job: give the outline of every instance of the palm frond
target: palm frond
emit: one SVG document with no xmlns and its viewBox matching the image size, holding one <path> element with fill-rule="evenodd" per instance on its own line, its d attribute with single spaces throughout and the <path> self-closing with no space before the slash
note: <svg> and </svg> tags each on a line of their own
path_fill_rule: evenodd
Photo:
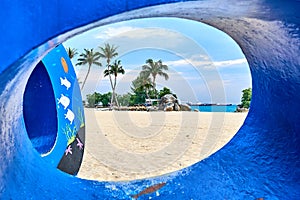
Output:
<svg viewBox="0 0 300 200">
<path fill-rule="evenodd" d="M 168 74 L 164 72 L 158 72 L 158 75 L 163 76 L 165 79 L 166 80 L 170 79 L 169 78 Z"/>
<path fill-rule="evenodd" d="M 168 70 L 168 66 L 162 63 L 162 60 L 154 61 L 152 60 L 154 59 L 147 59 L 146 61 L 146 65 L 144 65 L 142 66 L 142 70 L 140 74 L 142 76 L 149 77 L 151 74 L 152 78 L 152 83 L 154 88 L 156 85 L 155 80 L 157 75 L 162 76 L 166 79 L 164 80 L 168 80 L 169 78 L 168 74 L 164 71 L 167 71 Z"/>
<path fill-rule="evenodd" d="M 117 56 L 118 55 L 117 48 L 119 48 L 113 45 L 108 44 L 110 43 L 106 43 L 105 42 L 104 47 L 99 46 L 101 47 L 99 47 L 101 52 L 99 52 L 99 56 L 102 58 L 106 58 L 107 59 L 107 63 L 109 63 L 112 58 Z"/>
</svg>

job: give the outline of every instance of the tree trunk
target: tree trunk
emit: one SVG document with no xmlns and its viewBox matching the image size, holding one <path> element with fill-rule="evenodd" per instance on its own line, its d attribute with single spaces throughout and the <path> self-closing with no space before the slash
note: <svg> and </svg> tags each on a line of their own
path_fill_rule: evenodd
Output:
<svg viewBox="0 0 300 200">
<path fill-rule="evenodd" d="M 115 76 L 113 88 L 114 99 L 117 106 L 119 109 L 119 104 L 117 99 L 115 91 L 117 78 L 117 77 L 116 73 Z"/>
<path fill-rule="evenodd" d="M 154 91 L 156 95 L 156 99 L 158 99 L 158 93 L 157 95 L 156 85 L 155 80 L 156 82 L 156 76 L 153 76 L 153 83 Z"/>
<path fill-rule="evenodd" d="M 88 66 L 88 71 L 84 80 L 81 87 L 81 91 L 82 91 L 86 82 L 88 76 L 90 72 L 91 65 Z"/>
<path fill-rule="evenodd" d="M 114 105 L 114 96 L 115 98 L 114 93 L 114 89 L 112 89 L 112 94 L 110 103 L 110 107 L 113 107 Z"/>
<path fill-rule="evenodd" d="M 113 92 L 113 85 L 111 75 L 110 73 L 108 73 L 108 74 L 111 86 Z M 113 102 L 114 94 L 112 94 L 110 105 L 111 108 L 113 106 Z M 109 60 L 107 63 L 107 68 L 108 72 L 109 72 L 110 68 L 109 65 L 110 67 Z"/>
<path fill-rule="evenodd" d="M 150 98 L 149 93 L 149 89 L 148 88 L 144 89 L 146 90 L 146 96 L 149 100 Z"/>
</svg>

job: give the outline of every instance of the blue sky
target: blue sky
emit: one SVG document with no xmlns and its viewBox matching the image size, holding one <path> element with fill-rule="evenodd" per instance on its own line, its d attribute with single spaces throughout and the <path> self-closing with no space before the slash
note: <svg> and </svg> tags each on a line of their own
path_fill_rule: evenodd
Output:
<svg viewBox="0 0 300 200">
<path fill-rule="evenodd" d="M 118 50 L 119 56 L 115 59 L 120 59 L 124 68 L 126 73 L 118 78 L 117 93 L 122 94 L 130 92 L 131 81 L 135 79 L 148 58 L 155 60 L 161 59 L 163 63 L 168 65 L 169 69 L 168 73 L 170 78 L 167 82 L 162 78 L 157 78 L 157 85 L 159 90 L 164 86 L 168 87 L 178 96 L 181 101 L 186 101 L 208 103 L 240 103 L 241 95 L 241 91 L 246 88 L 251 87 L 251 77 L 249 68 L 246 60 L 238 45 L 226 34 L 210 26 L 197 22 L 189 20 L 174 18 L 149 18 L 128 21 L 99 27 L 86 32 L 70 39 L 63 44 L 66 47 L 76 48 L 80 54 L 84 48 L 93 48 L 98 51 L 100 46 L 104 46 L 104 43 L 109 43 L 118 46 Z M 103 73 L 104 67 L 93 66 L 87 82 L 82 92 L 83 98 L 90 93 L 96 92 L 105 93 L 111 90 L 108 78 L 103 78 Z M 77 56 L 72 61 L 75 67 L 79 80 L 83 80 L 87 70 L 87 66 L 75 66 Z M 105 60 L 102 60 L 103 66 L 105 66 Z"/>
</svg>

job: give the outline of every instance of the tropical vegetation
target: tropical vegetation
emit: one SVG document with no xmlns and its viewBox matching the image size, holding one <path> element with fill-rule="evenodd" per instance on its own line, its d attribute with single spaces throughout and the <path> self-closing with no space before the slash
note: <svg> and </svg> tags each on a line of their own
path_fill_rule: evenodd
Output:
<svg viewBox="0 0 300 200">
<path fill-rule="evenodd" d="M 150 78 L 146 76 L 141 73 L 140 73 L 138 77 L 134 80 L 132 81 L 132 85 L 131 89 L 133 92 L 144 91 L 145 93 L 146 98 L 150 99 L 150 90 L 154 88 Z"/>
<path fill-rule="evenodd" d="M 94 52 L 93 49 L 84 49 L 84 53 L 80 54 L 78 60 L 78 61 L 76 65 L 88 65 L 88 70 L 83 82 L 81 86 L 81 90 L 83 90 L 85 84 L 87 79 L 90 72 L 91 67 L 93 64 L 98 66 L 102 66 L 103 65 L 99 62 L 100 56 L 99 52 Z"/>
<path fill-rule="evenodd" d="M 66 50 L 70 59 L 74 58 L 76 54 L 77 55 L 78 54 L 77 49 L 68 47 L 67 46 Z"/>
<path fill-rule="evenodd" d="M 250 106 L 251 99 L 252 97 L 252 90 L 251 88 L 247 88 L 247 89 L 242 90 L 241 107 L 244 108 L 249 108 Z"/>
<path fill-rule="evenodd" d="M 177 95 L 172 92 L 169 88 L 165 87 L 162 87 L 164 88 L 160 90 L 158 94 L 158 98 L 160 98 L 167 94 L 172 94 L 176 99 L 177 97 Z"/>
<path fill-rule="evenodd" d="M 168 66 L 163 64 L 161 60 L 155 61 L 152 60 L 154 59 L 147 59 L 146 62 L 146 64 L 142 66 L 142 70 L 141 75 L 148 78 L 149 77 L 151 76 L 152 78 L 152 85 L 155 91 L 157 91 L 156 86 L 156 79 L 158 75 L 164 77 L 166 81 L 167 80 L 169 79 L 168 73 L 164 72 L 168 70 Z"/>
<path fill-rule="evenodd" d="M 110 83 L 113 95 L 111 100 L 111 104 L 109 105 L 113 106 L 116 103 L 118 107 L 119 106 L 114 91 L 115 89 L 116 79 L 114 83 L 111 76 L 115 74 L 115 73 L 111 71 L 111 69 L 112 65 L 110 64 L 112 59 L 117 56 L 118 56 L 117 47 L 108 43 L 106 43 L 105 42 L 104 47 L 99 46 L 100 51 L 99 54 L 101 58 L 106 59 L 106 69 L 104 72 L 104 76 L 108 76 L 109 78 Z M 119 73 L 123 73 L 121 72 L 117 72 L 117 74 Z M 124 72 L 123 75 L 125 72 L 124 70 Z M 117 77 L 116 75 L 115 78 Z"/>
<path fill-rule="evenodd" d="M 105 66 L 105 70 L 103 72 L 103 76 L 109 78 L 111 88 L 111 92 L 106 93 L 102 94 L 96 92 L 87 95 L 87 103 L 89 107 L 102 106 L 121 106 L 138 105 L 145 104 L 146 100 L 161 98 L 165 94 L 170 94 L 172 93 L 170 89 L 165 87 L 161 90 L 157 91 L 156 85 L 156 81 L 158 76 L 162 76 L 167 81 L 169 77 L 167 73 L 168 67 L 167 65 L 163 64 L 162 60 L 155 61 L 152 59 L 147 59 L 144 65 L 141 66 L 141 70 L 137 77 L 132 82 L 131 91 L 126 94 L 120 95 L 116 94 L 117 80 L 120 74 L 124 74 L 125 70 L 121 63 L 121 60 L 112 60 L 118 56 L 117 46 L 106 43 L 105 42 L 104 46 L 99 46 L 99 51 L 95 51 L 94 49 L 84 49 L 84 52 L 79 55 L 77 61 L 76 66 L 80 66 L 87 65 L 88 67 L 87 72 L 83 81 L 81 84 L 81 90 L 83 90 L 90 72 L 93 65 L 98 66 Z M 78 54 L 77 49 L 68 47 L 66 50 L 71 60 Z M 101 59 L 103 59 L 105 63 L 101 64 Z"/>
<path fill-rule="evenodd" d="M 139 90 L 139 91 L 131 93 L 127 93 L 122 95 L 115 94 L 118 101 L 119 105 L 124 106 L 144 105 L 146 102 L 145 103 L 146 98 L 145 91 Z M 112 97 L 112 93 L 110 92 L 102 94 L 100 93 L 95 92 L 92 94 L 88 94 L 87 97 L 87 106 L 89 107 L 93 107 L 100 106 L 107 107 L 111 104 L 110 103 Z M 175 95 L 169 88 L 165 87 L 159 91 L 159 96 L 161 97 L 165 95 L 166 94 L 171 94 L 176 97 L 176 93 Z"/>
<path fill-rule="evenodd" d="M 101 106 L 106 107 L 110 105 L 110 101 L 112 94 L 111 92 L 105 93 L 106 94 L 102 94 L 95 92 L 92 94 L 88 94 L 87 97 L 87 106 L 90 107 L 96 107 L 97 105 Z"/>
<path fill-rule="evenodd" d="M 118 101 L 116 97 L 115 89 L 116 89 L 117 78 L 118 74 L 124 74 L 125 72 L 125 71 L 122 66 L 120 60 L 115 60 L 113 64 L 109 66 L 105 71 L 104 69 L 104 77 L 109 76 L 114 76 L 114 80 L 111 81 L 112 92 L 111 105 L 114 105 L 115 102 L 118 107 L 119 107 L 119 105 Z"/>
</svg>

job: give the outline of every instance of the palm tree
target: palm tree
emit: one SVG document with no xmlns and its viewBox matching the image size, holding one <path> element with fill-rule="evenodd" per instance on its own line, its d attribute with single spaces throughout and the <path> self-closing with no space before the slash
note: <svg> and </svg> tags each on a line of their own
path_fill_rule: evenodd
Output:
<svg viewBox="0 0 300 200">
<path fill-rule="evenodd" d="M 106 60 L 106 67 L 109 72 L 110 70 L 110 68 L 111 64 L 110 66 L 111 59 L 117 56 L 118 56 L 117 47 L 113 45 L 108 44 L 110 43 L 106 43 L 105 42 L 104 47 L 99 46 L 100 50 L 99 54 L 101 58 L 107 59 Z M 109 78 L 112 90 L 113 90 L 113 84 L 112 80 L 111 75 L 112 74 L 108 73 Z"/>
<path fill-rule="evenodd" d="M 70 59 L 71 59 L 76 55 L 78 54 L 77 49 L 68 47 L 67 46 L 66 50 Z"/>
<path fill-rule="evenodd" d="M 111 104 L 112 106 L 115 101 L 118 107 L 119 107 L 118 101 L 117 100 L 115 91 L 116 87 L 117 78 L 118 74 L 124 74 L 125 72 L 125 71 L 122 66 L 120 60 L 115 60 L 113 64 L 109 66 L 109 68 L 105 70 L 104 71 L 104 77 L 112 75 L 114 76 L 114 81 L 112 85 L 112 93 Z"/>
<path fill-rule="evenodd" d="M 110 43 L 106 43 L 105 42 L 104 47 L 98 47 L 100 48 L 100 52 L 99 53 L 101 58 L 107 59 L 106 60 L 106 65 L 108 71 L 110 67 L 110 62 L 112 58 L 116 57 L 118 54 L 116 50 L 117 50 L 117 47 L 113 45 L 108 44 Z M 111 88 L 113 85 L 111 76 L 109 73 L 108 77 L 109 75 L 109 81 L 110 79 Z"/>
<path fill-rule="evenodd" d="M 146 65 L 143 65 L 142 68 L 142 73 L 141 71 L 142 76 L 149 77 L 151 74 L 152 78 L 152 83 L 154 90 L 155 88 L 155 92 L 157 91 L 156 88 L 156 79 L 157 75 L 162 76 L 166 79 L 164 80 L 168 80 L 169 77 L 167 73 L 163 71 L 169 70 L 168 69 L 168 66 L 163 64 L 161 60 L 159 60 L 155 62 L 151 59 L 147 59 L 146 61 Z"/>
<path fill-rule="evenodd" d="M 76 65 L 83 65 L 88 64 L 88 71 L 82 84 L 81 89 L 82 91 L 83 89 L 85 84 L 88 76 L 90 72 L 91 66 L 94 64 L 100 66 L 102 66 L 100 62 L 98 61 L 100 58 L 99 52 L 94 52 L 93 49 L 84 49 L 85 52 L 79 55 L 78 62 Z"/>
<path fill-rule="evenodd" d="M 151 81 L 151 78 L 149 77 L 144 76 L 141 72 L 140 74 L 133 82 L 132 80 L 133 88 L 130 88 L 134 91 L 139 90 L 145 90 L 146 95 L 147 99 L 150 99 L 149 92 L 150 89 L 153 88 L 153 85 Z"/>
<path fill-rule="evenodd" d="M 108 44 L 110 43 L 106 43 L 105 42 L 104 47 L 99 47 L 101 51 L 100 53 L 99 51 L 101 59 L 102 58 L 105 58 L 107 63 L 107 66 L 111 65 L 110 64 L 111 59 L 118 55 L 117 51 L 116 51 L 118 47 L 117 47 L 113 45 Z"/>
</svg>

